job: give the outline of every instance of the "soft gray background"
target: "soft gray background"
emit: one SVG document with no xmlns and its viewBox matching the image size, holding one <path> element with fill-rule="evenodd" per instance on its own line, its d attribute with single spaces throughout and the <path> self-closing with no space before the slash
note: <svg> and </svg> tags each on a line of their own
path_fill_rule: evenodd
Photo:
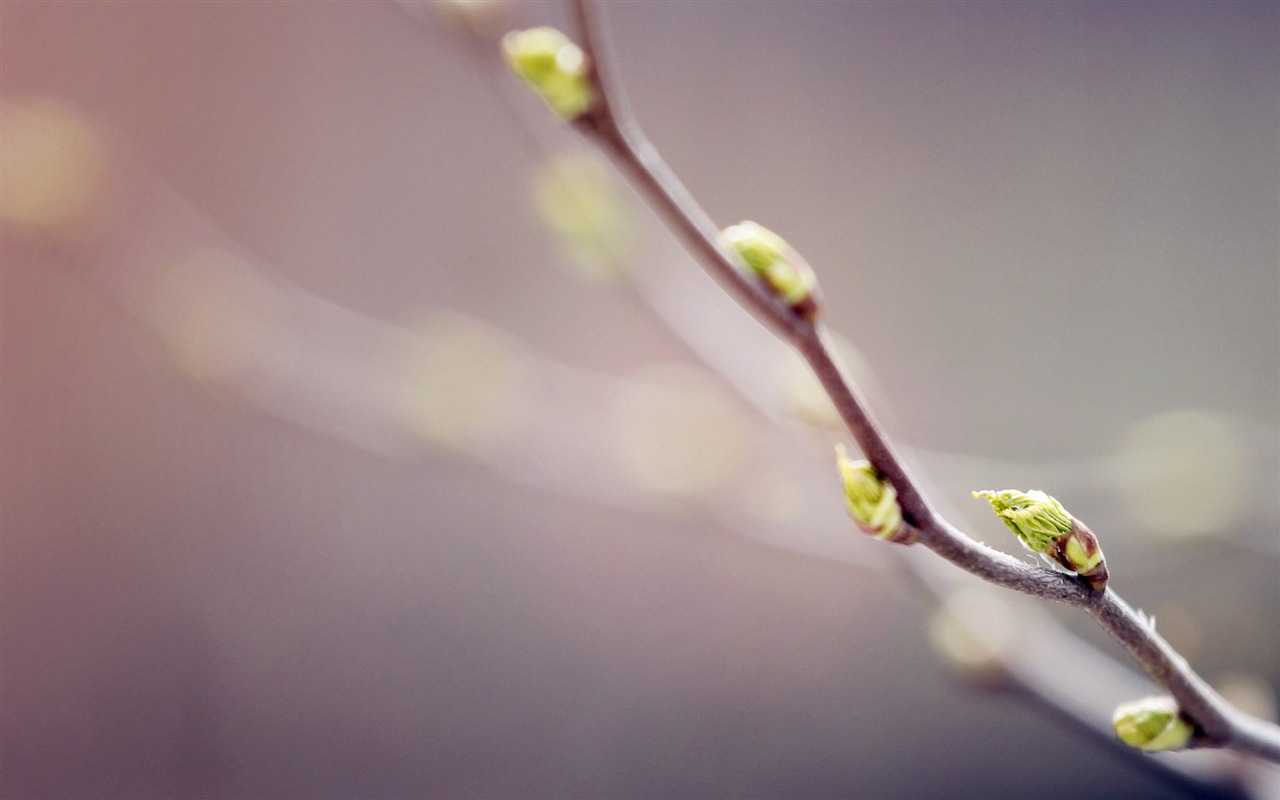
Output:
<svg viewBox="0 0 1280 800">
<path fill-rule="evenodd" d="M 923 613 L 885 577 L 750 541 L 691 510 L 623 510 L 522 486 L 466 457 L 432 450 L 409 462 L 381 457 L 193 385 L 176 374 L 139 326 L 50 249 L 6 233 L 3 243 L 3 519 L 0 787 L 5 797 L 1167 797 L 1169 791 L 1021 705 L 956 686 L 925 640 Z M 819 269 L 833 326 L 858 345 L 892 403 L 893 431 L 911 445 L 980 458 L 1075 464 L 1111 454 L 1129 427 L 1158 411 L 1201 408 L 1246 430 L 1253 508 L 1242 523 L 1250 548 L 1197 540 L 1169 544 L 1130 532 L 1113 496 L 1080 492 L 1072 511 L 1094 521 L 1132 602 L 1173 611 L 1168 633 L 1207 676 L 1244 671 L 1280 681 L 1274 511 L 1280 399 L 1280 6 L 1268 3 L 635 3 L 609 4 L 624 80 L 652 138 L 718 221 L 754 218 L 784 233 Z M 424 306 L 450 307 L 499 324 L 545 355 L 608 375 L 689 355 L 630 299 L 559 270 L 522 189 L 533 158 L 477 63 L 447 26 L 428 16 L 420 31 L 378 3 L 6 3 L 0 7 L 0 92 L 58 94 L 110 127 L 149 167 L 274 273 L 331 302 L 383 321 L 409 318 Z M 555 5 L 519 4 L 513 25 L 559 20 Z M 941 479 L 937 489 L 961 504 L 972 484 Z M 571 146 L 537 110 L 544 135 Z"/>
</svg>

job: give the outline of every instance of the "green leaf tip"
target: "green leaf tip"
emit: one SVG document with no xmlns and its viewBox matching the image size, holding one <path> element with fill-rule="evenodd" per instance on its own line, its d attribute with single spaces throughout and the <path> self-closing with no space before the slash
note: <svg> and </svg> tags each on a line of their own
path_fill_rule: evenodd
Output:
<svg viewBox="0 0 1280 800">
<path fill-rule="evenodd" d="M 984 490 L 972 492 L 972 497 L 986 499 L 1003 522 L 1011 529 L 1026 548 L 1040 554 L 1046 561 L 1081 576 L 1095 590 L 1104 589 L 1109 576 L 1104 557 L 1096 537 L 1084 524 L 1070 515 L 1058 500 L 1039 490 L 1024 492 L 1016 490 Z"/>
<path fill-rule="evenodd" d="M 538 27 L 509 33 L 502 39 L 502 49 L 510 69 L 531 87 L 564 119 L 573 120 L 585 114 L 594 103 L 595 95 L 590 81 L 587 59 L 581 48 L 559 30 L 549 27 Z"/>
<path fill-rule="evenodd" d="M 745 221 L 723 229 L 719 238 L 721 245 L 738 255 L 749 271 L 762 281 L 769 290 L 798 314 L 807 318 L 815 317 L 817 309 L 815 297 L 816 279 L 807 262 L 776 233 L 754 222 Z"/>
<path fill-rule="evenodd" d="M 973 497 L 987 499 L 998 516 L 1018 537 L 1027 548 L 1041 554 L 1046 552 L 1055 539 L 1070 532 L 1072 527 L 1072 518 L 1057 500 L 1041 491 L 1034 490 L 1025 493 L 1014 490 L 983 490 L 971 493 Z"/>
<path fill-rule="evenodd" d="M 838 444 L 835 449 L 837 465 L 843 485 L 848 513 L 858 527 L 866 533 L 880 539 L 909 545 L 915 539 L 914 530 L 904 524 L 896 490 L 868 461 L 854 461 L 849 458 L 843 446 Z"/>
<path fill-rule="evenodd" d="M 1194 735 L 1194 726 L 1184 717 L 1173 699 L 1166 696 L 1155 696 L 1119 705 L 1113 715 L 1112 724 L 1118 738 L 1125 743 L 1146 752 L 1183 749 L 1188 746 Z"/>
</svg>

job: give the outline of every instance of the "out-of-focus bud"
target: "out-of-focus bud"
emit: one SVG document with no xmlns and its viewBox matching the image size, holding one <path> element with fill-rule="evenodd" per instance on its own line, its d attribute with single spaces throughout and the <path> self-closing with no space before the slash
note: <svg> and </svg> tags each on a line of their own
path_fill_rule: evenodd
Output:
<svg viewBox="0 0 1280 800">
<path fill-rule="evenodd" d="M 842 445 L 836 444 L 836 459 L 842 482 L 849 514 L 860 529 L 877 538 L 904 544 L 911 544 L 916 538 L 915 530 L 903 522 L 901 509 L 897 501 L 897 492 L 868 461 L 851 461 Z"/>
<path fill-rule="evenodd" d="M 816 279 L 807 262 L 777 234 L 751 221 L 745 221 L 724 229 L 720 235 L 720 244 L 738 255 L 752 273 L 762 281 L 769 290 L 798 314 L 808 319 L 816 317 L 817 305 L 815 297 Z"/>
<path fill-rule="evenodd" d="M 1083 524 L 1070 515 L 1057 500 L 1041 491 L 1020 492 L 1015 490 L 984 491 L 972 492 L 973 497 L 987 499 L 995 512 L 1016 535 L 1026 548 L 1040 554 L 1046 561 L 1081 576 L 1094 590 L 1101 590 L 1107 585 L 1108 573 L 1104 557 L 1095 535 Z"/>
<path fill-rule="evenodd" d="M 534 201 L 540 218 L 555 236 L 556 241 L 571 258 L 572 264 L 581 276 L 599 279 L 612 279 L 620 276 L 635 253 L 637 223 L 630 208 L 618 190 L 617 179 L 606 163 L 591 155 L 564 155 L 551 158 L 539 168 L 534 181 Z"/>
<path fill-rule="evenodd" d="M 974 583 L 939 597 L 940 602 L 929 620 L 929 640 L 949 664 L 966 678 L 988 685 L 997 686 L 1007 679 L 1007 664 L 1015 659 L 1016 652 L 1035 622 L 1018 613 L 1007 603 L 1002 592 Z"/>
<path fill-rule="evenodd" d="M 588 111 L 594 102 L 594 92 L 589 79 L 587 59 L 581 48 L 560 31 L 549 27 L 539 27 L 520 31 L 509 32 L 503 39 L 501 48 L 512 71 L 529 85 L 565 120 L 574 120 Z"/>
<path fill-rule="evenodd" d="M 1114 711 L 1112 723 L 1118 738 L 1126 744 L 1147 752 L 1183 749 L 1189 744 L 1195 732 L 1194 727 L 1180 712 L 1173 699 L 1166 696 L 1153 696 L 1121 705 Z"/>
</svg>

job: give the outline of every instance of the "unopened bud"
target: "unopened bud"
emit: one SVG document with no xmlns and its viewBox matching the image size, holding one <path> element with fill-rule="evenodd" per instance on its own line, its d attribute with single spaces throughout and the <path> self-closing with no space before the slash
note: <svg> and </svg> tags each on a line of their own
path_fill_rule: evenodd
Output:
<svg viewBox="0 0 1280 800">
<path fill-rule="evenodd" d="M 771 292 L 798 314 L 806 318 L 816 316 L 817 306 L 815 297 L 816 279 L 807 262 L 777 234 L 753 222 L 745 221 L 724 229 L 720 235 L 720 243 L 739 256 L 751 272 L 761 280 Z"/>
<path fill-rule="evenodd" d="M 529 85 L 564 119 L 573 120 L 587 113 L 594 101 L 594 93 L 589 79 L 587 60 L 581 48 L 560 31 L 549 27 L 540 27 L 508 33 L 502 41 L 502 49 L 512 71 Z"/>
<path fill-rule="evenodd" d="M 897 492 L 868 461 L 851 461 L 842 445 L 836 444 L 837 464 L 842 481 L 849 515 L 861 530 L 880 539 L 906 544 L 913 543 L 916 531 L 903 522 L 901 509 L 897 501 Z"/>
<path fill-rule="evenodd" d="M 1095 590 L 1104 589 L 1108 579 L 1108 572 L 1103 554 L 1096 537 L 1084 524 L 1072 517 L 1056 499 L 1036 489 L 1025 493 L 1014 490 L 985 491 L 972 492 L 973 497 L 987 499 L 998 516 L 1015 533 L 1026 548 L 1040 554 L 1048 562 L 1080 576 Z"/>
<path fill-rule="evenodd" d="M 1189 744 L 1195 732 L 1194 727 L 1181 713 L 1172 698 L 1165 696 L 1155 696 L 1120 705 L 1113 713 L 1112 723 L 1118 738 L 1126 744 L 1147 752 L 1183 749 Z"/>
</svg>

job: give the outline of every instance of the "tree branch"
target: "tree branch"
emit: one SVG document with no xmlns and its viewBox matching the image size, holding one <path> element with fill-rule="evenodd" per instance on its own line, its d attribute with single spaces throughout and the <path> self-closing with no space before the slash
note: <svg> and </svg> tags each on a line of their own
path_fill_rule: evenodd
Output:
<svg viewBox="0 0 1280 800">
<path fill-rule="evenodd" d="M 918 531 L 918 542 L 949 561 L 986 581 L 1027 594 L 1084 608 L 1104 630 L 1124 646 L 1150 677 L 1173 696 L 1182 712 L 1198 726 L 1194 746 L 1227 748 L 1280 763 L 1280 728 L 1239 713 L 1190 668 L 1188 664 L 1143 618 L 1110 589 L 1092 590 L 1078 578 L 1032 566 L 982 544 L 942 519 L 932 508 L 852 384 L 819 323 L 794 312 L 738 266 L 736 259 L 718 244 L 718 228 L 659 155 L 631 115 L 614 77 L 599 7 L 590 0 L 572 0 L 578 42 L 588 59 L 588 76 L 597 94 L 593 105 L 574 121 L 578 128 L 595 141 L 631 180 L 697 259 L 748 309 L 793 346 L 809 363 L 865 457 L 897 491 L 905 521 Z"/>
</svg>

